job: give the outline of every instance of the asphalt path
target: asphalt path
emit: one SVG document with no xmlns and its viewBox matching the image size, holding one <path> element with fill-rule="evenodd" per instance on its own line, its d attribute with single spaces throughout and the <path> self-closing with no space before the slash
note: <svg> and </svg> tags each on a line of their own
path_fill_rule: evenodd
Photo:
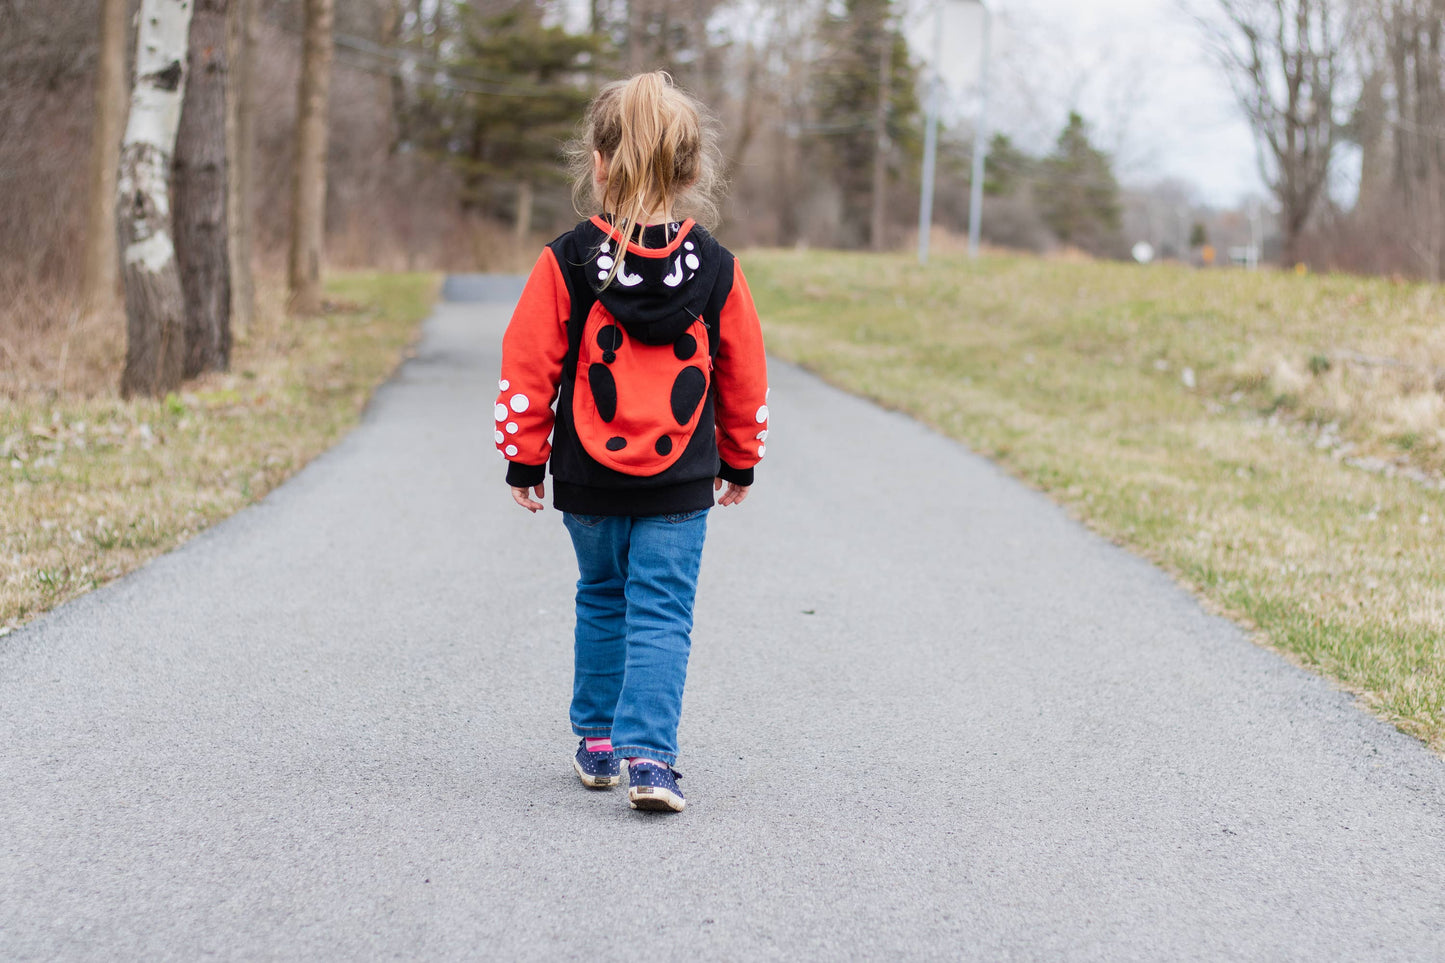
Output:
<svg viewBox="0 0 1445 963">
<path fill-rule="evenodd" d="M 1439 758 L 1203 609 L 1155 568 L 1089 533 L 1045 499 L 951 441 L 774 361 L 769 452 L 746 504 L 712 513 L 680 742 L 688 811 L 675 817 L 629 811 L 623 791 L 584 791 L 571 773 L 568 719 L 573 558 L 557 512 L 529 516 L 511 502 L 490 437 L 500 339 L 516 282 L 457 279 L 450 294 L 491 300 L 439 306 L 415 355 L 379 393 L 359 429 L 264 500 L 139 571 L 0 640 L 0 960 L 771 960 L 1445 960 L 1445 767 Z"/>
</svg>

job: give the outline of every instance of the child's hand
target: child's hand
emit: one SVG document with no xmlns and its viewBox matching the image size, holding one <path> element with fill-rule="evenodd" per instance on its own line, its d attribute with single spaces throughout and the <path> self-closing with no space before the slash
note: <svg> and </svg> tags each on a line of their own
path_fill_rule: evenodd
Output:
<svg viewBox="0 0 1445 963">
<path fill-rule="evenodd" d="M 719 500 L 717 504 L 723 507 L 742 503 L 747 496 L 749 488 L 732 482 L 727 482 L 727 490 Z M 724 484 L 724 478 L 718 477 L 715 480 L 715 491 L 721 490 Z"/>
<path fill-rule="evenodd" d="M 525 488 L 512 487 L 511 491 L 514 501 L 521 507 L 533 513 L 543 510 L 545 506 L 540 500 L 545 497 L 544 485 L 539 483 L 534 490 L 538 500 L 532 500 L 529 496 L 529 490 Z"/>
</svg>

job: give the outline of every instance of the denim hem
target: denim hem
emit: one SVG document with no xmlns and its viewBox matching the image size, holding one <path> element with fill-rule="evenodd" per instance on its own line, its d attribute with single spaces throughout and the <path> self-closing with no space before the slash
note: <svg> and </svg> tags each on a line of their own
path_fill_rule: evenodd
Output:
<svg viewBox="0 0 1445 963">
<path fill-rule="evenodd" d="M 615 758 L 624 759 L 628 757 L 637 757 L 655 759 L 667 763 L 670 767 L 674 765 L 677 757 L 675 753 L 671 753 L 634 745 L 628 745 L 620 746 L 614 745 L 613 754 Z"/>
<path fill-rule="evenodd" d="M 610 727 L 582 727 L 575 724 L 570 724 L 573 734 L 586 738 L 602 738 L 609 737 L 611 731 Z"/>
</svg>

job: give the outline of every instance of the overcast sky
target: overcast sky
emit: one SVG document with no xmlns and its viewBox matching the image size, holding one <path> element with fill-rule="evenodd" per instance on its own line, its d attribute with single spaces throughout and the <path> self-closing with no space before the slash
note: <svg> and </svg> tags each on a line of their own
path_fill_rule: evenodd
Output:
<svg viewBox="0 0 1445 963">
<path fill-rule="evenodd" d="M 1070 109 L 1078 109 L 1095 129 L 1100 145 L 1116 152 L 1121 181 L 1143 184 L 1171 176 L 1194 184 L 1200 200 L 1230 207 L 1244 195 L 1263 192 L 1251 135 L 1219 71 L 1208 58 L 1198 28 L 1175 0 L 990 0 L 995 13 L 991 78 L 990 128 L 1004 130 L 1035 151 L 1048 148 Z M 968 0 L 944 0 L 944 66 L 950 110 L 970 119 L 976 107 L 979 36 L 982 17 L 978 5 Z M 932 60 L 932 7 L 930 0 L 913 0 L 909 41 L 921 57 Z"/>
</svg>

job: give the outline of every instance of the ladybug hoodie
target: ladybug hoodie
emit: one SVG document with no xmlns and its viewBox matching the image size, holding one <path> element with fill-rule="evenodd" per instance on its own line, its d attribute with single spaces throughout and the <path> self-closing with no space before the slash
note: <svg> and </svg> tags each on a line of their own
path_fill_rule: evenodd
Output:
<svg viewBox="0 0 1445 963">
<path fill-rule="evenodd" d="M 654 515 L 695 511 L 713 505 L 713 477 L 748 486 L 765 451 L 768 428 L 766 360 L 759 318 L 737 259 L 694 221 L 644 227 L 625 245 L 609 220 L 595 216 L 548 244 L 534 266 L 505 334 L 494 430 L 495 445 L 508 461 L 507 482 L 515 488 L 541 484 L 550 461 L 556 509 L 594 515 Z"/>
</svg>

